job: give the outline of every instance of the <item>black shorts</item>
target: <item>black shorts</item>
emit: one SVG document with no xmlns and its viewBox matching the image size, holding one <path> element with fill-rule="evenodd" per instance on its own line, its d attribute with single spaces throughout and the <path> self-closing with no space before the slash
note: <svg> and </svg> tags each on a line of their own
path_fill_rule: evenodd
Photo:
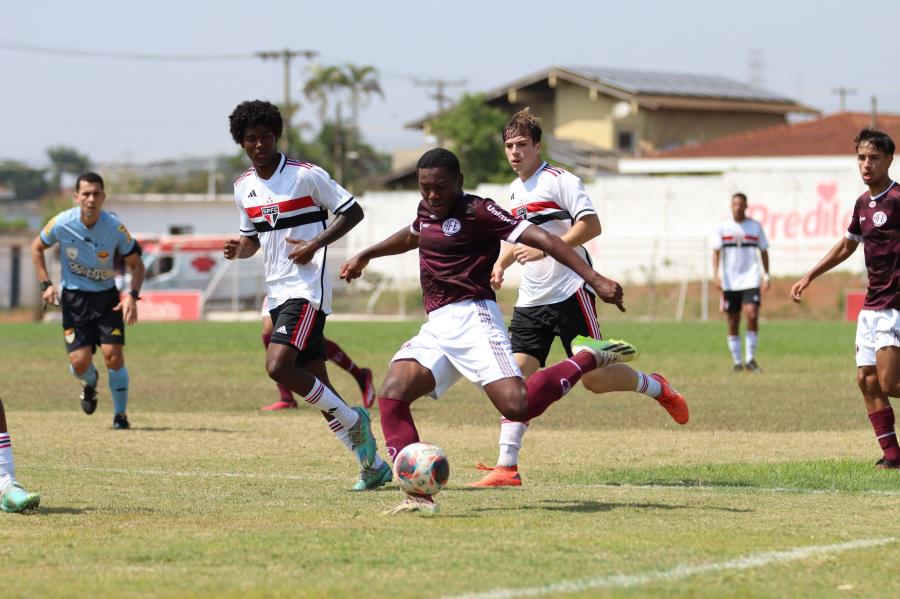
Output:
<svg viewBox="0 0 900 599">
<path fill-rule="evenodd" d="M 113 309 L 120 301 L 119 291 L 115 288 L 99 292 L 92 292 L 62 289 L 61 308 L 66 348 L 69 353 L 82 347 L 91 347 L 95 353 L 97 346 L 102 344 L 125 345 L 125 329 L 122 310 L 114 311 Z"/>
<path fill-rule="evenodd" d="M 567 355 L 572 356 L 571 341 L 575 336 L 584 335 L 599 339 L 602 338 L 597 320 L 595 299 L 593 294 L 583 288 L 563 301 L 555 304 L 527 307 L 516 307 L 509 328 L 513 353 L 523 353 L 535 358 L 544 366 L 554 339 L 558 336 L 562 342 Z"/>
<path fill-rule="evenodd" d="M 289 299 L 269 312 L 273 322 L 273 331 L 270 342 L 294 347 L 299 351 L 294 363 L 301 367 L 310 362 L 318 359 L 325 360 L 326 356 L 323 332 L 327 315 L 312 307 L 306 299 Z"/>
<path fill-rule="evenodd" d="M 761 296 L 759 287 L 751 289 L 727 291 L 722 291 L 722 307 L 723 311 L 733 314 L 740 312 L 744 304 L 754 304 L 759 306 Z"/>
</svg>

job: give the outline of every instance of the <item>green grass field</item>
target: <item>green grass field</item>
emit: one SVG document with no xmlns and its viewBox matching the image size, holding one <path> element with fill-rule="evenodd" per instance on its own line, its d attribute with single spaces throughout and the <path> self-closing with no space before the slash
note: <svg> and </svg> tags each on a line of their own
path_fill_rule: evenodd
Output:
<svg viewBox="0 0 900 599">
<path fill-rule="evenodd" d="M 21 482 L 42 494 L 41 511 L 27 516 L 0 514 L 0 566 L 5 598 L 58 596 L 377 597 L 661 596 L 678 597 L 900 596 L 900 471 L 878 471 L 872 466 L 880 454 L 854 381 L 852 324 L 764 323 L 759 358 L 764 374 L 731 373 L 722 324 L 614 323 L 603 332 L 633 341 L 643 352 L 635 367 L 665 373 L 690 401 L 691 423 L 681 428 L 650 398 L 629 393 L 595 396 L 579 387 L 532 424 L 522 455 L 523 488 L 473 491 L 465 486 L 480 477 L 473 463 L 496 459 L 498 416 L 484 395 L 463 380 L 441 401 L 419 400 L 413 408 L 422 439 L 443 447 L 451 460 L 451 478 L 437 518 L 381 515 L 401 499 L 395 486 L 363 494 L 347 492 L 356 475 L 355 462 L 312 409 L 263 414 L 257 409 L 277 396 L 265 375 L 258 323 L 141 324 L 128 330 L 127 361 L 131 377 L 130 432 L 111 431 L 111 404 L 101 364 L 100 407 L 90 418 L 79 410 L 77 382 L 68 374 L 59 325 L 0 324 L 0 394 L 6 407 Z M 357 362 L 371 366 L 380 382 L 393 351 L 417 329 L 417 323 L 332 323 L 327 331 Z M 332 368 L 332 381 L 351 403 L 360 399 L 351 377 Z"/>
</svg>

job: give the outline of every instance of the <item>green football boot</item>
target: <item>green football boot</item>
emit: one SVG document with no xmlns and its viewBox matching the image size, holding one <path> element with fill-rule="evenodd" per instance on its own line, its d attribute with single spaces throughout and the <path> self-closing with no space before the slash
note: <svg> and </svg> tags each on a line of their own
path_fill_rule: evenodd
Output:
<svg viewBox="0 0 900 599">
<path fill-rule="evenodd" d="M 349 438 L 360 463 L 364 469 L 370 469 L 374 461 L 377 451 L 377 446 L 375 438 L 371 430 L 371 423 L 368 411 L 361 407 L 354 407 L 352 408 L 359 416 L 359 420 L 353 427 L 348 430 Z"/>
<path fill-rule="evenodd" d="M 372 490 L 385 485 L 391 481 L 393 477 L 391 466 L 384 462 L 380 468 L 369 468 L 361 470 L 359 478 L 352 488 L 351 491 L 361 491 Z"/>
<path fill-rule="evenodd" d="M 595 356 L 598 368 L 621 362 L 629 362 L 638 358 L 639 354 L 638 349 L 627 341 L 613 339 L 605 340 L 596 339 L 584 336 L 577 336 L 571 341 L 571 346 L 573 354 L 582 351 L 589 351 Z"/>
<path fill-rule="evenodd" d="M 12 513 L 20 513 L 38 508 L 40 501 L 40 496 L 35 493 L 31 493 L 27 491 L 17 483 L 10 484 L 0 500 L 0 509 L 5 512 Z"/>
</svg>

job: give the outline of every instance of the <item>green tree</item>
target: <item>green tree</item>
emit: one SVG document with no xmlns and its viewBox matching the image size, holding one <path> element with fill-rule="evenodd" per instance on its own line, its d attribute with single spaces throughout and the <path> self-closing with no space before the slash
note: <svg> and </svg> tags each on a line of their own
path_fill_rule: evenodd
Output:
<svg viewBox="0 0 900 599">
<path fill-rule="evenodd" d="M 361 108 L 367 105 L 369 100 L 372 96 L 377 95 L 384 99 L 384 94 L 380 84 L 377 68 L 371 65 L 358 66 L 348 62 L 343 68 L 345 81 L 350 94 L 351 124 L 358 132 L 359 126 L 359 115 Z"/>
<path fill-rule="evenodd" d="M 48 156 L 52 164 L 54 185 L 55 189 L 59 189 L 63 174 L 79 175 L 87 171 L 90 166 L 90 159 L 85 155 L 80 153 L 77 149 L 68 146 L 61 145 L 52 147 L 46 150 Z"/>
<path fill-rule="evenodd" d="M 325 66 L 314 64 L 309 67 L 310 76 L 303 85 L 302 92 L 318 109 L 320 123 L 324 126 L 328 118 L 328 110 L 332 100 L 339 91 L 346 88 L 349 82 L 342 68 L 338 66 Z"/>
<path fill-rule="evenodd" d="M 473 188 L 483 182 L 507 182 L 510 178 L 509 166 L 506 161 L 502 139 L 502 130 L 508 119 L 504 112 L 485 103 L 483 94 L 465 94 L 456 106 L 433 120 L 431 124 L 431 132 L 440 138 L 457 153 L 465 178 L 466 188 Z"/>
<path fill-rule="evenodd" d="M 33 169 L 24 164 L 13 161 L 5 161 L 0 164 L 0 184 L 14 191 L 17 199 L 35 200 L 44 195 L 48 190 L 47 172 L 43 169 Z"/>
</svg>

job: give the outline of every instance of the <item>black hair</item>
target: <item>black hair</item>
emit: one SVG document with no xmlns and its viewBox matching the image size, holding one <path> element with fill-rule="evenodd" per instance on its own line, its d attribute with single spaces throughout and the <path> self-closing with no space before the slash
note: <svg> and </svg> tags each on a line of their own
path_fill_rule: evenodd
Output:
<svg viewBox="0 0 900 599">
<path fill-rule="evenodd" d="M 99 184 L 101 191 L 104 191 L 104 182 L 101 176 L 94 172 L 89 171 L 82 174 L 77 178 L 75 184 L 74 188 L 76 192 L 79 190 L 81 182 Z"/>
<path fill-rule="evenodd" d="M 748 200 L 746 194 L 745 194 L 741 192 L 738 192 L 733 194 L 732 199 L 735 198 L 741 198 L 745 204 Z"/>
<path fill-rule="evenodd" d="M 439 168 L 443 168 L 448 175 L 455 177 L 461 174 L 460 162 L 454 153 L 444 148 L 434 148 L 424 153 L 417 162 L 417 171 L 420 169 Z"/>
<path fill-rule="evenodd" d="M 878 150 L 886 155 L 891 156 L 895 153 L 895 146 L 894 142 L 886 133 L 870 128 L 863 128 L 854 139 L 855 147 L 858 151 L 860 144 L 869 143 Z"/>
<path fill-rule="evenodd" d="M 280 138 L 283 130 L 283 120 L 278 107 L 268 101 L 254 100 L 243 102 L 236 107 L 229 117 L 230 132 L 233 139 L 238 145 L 242 145 L 245 133 L 248 128 L 262 125 L 270 127 L 276 138 Z"/>
</svg>

